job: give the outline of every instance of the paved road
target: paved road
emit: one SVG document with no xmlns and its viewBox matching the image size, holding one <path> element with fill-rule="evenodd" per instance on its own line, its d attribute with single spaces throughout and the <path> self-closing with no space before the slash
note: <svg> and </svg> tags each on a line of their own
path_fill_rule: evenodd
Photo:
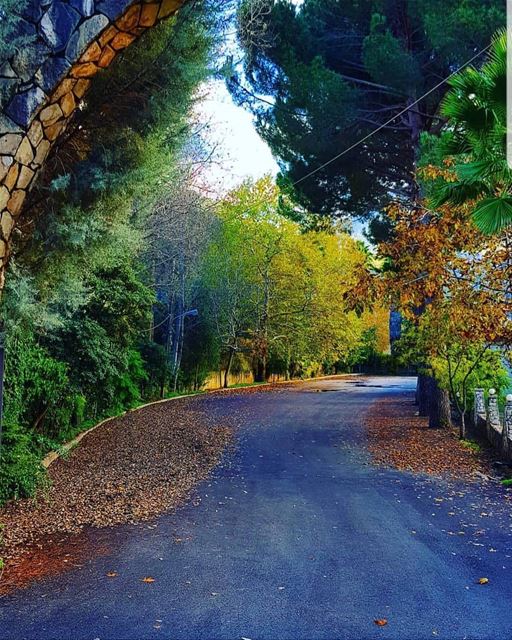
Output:
<svg viewBox="0 0 512 640">
<path fill-rule="evenodd" d="M 243 410 L 239 446 L 210 481 L 199 487 L 197 500 L 149 524 L 121 527 L 101 535 L 108 549 L 82 567 L 49 579 L 0 600 L 0 638 L 21 639 L 252 639 L 459 639 L 512 639 L 512 546 L 509 511 L 497 488 L 446 484 L 407 474 L 375 468 L 368 464 L 361 416 L 376 398 L 412 390 L 413 379 L 370 379 L 365 385 L 343 382 L 316 382 L 282 393 L 209 397 L 212 409 L 220 414 Z M 387 618 L 386 627 L 376 627 L 374 619 Z M 490 577 L 487 586 L 475 584 L 479 577 Z M 155 583 L 142 583 L 143 576 L 153 576 Z M 117 578 L 106 578 L 107 571 L 117 571 Z"/>
</svg>

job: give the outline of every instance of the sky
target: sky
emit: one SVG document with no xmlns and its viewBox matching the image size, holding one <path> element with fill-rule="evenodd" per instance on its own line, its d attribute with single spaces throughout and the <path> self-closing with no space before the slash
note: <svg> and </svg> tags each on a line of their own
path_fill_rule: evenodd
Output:
<svg viewBox="0 0 512 640">
<path fill-rule="evenodd" d="M 207 97 L 202 101 L 198 110 L 201 120 L 210 123 L 207 135 L 209 144 L 215 146 L 215 151 L 205 176 L 209 188 L 216 194 L 220 195 L 235 187 L 247 178 L 257 179 L 267 174 L 277 175 L 278 167 L 267 145 L 259 136 L 254 126 L 252 115 L 241 107 L 235 105 L 223 81 L 213 79 L 204 88 Z"/>
<path fill-rule="evenodd" d="M 205 177 L 208 186 L 216 195 L 222 195 L 247 178 L 257 179 L 267 174 L 276 175 L 279 169 L 266 143 L 259 137 L 254 126 L 252 115 L 242 108 L 235 105 L 223 81 L 219 80 L 212 80 L 205 85 L 207 97 L 197 110 L 202 122 L 209 121 L 210 125 L 208 132 L 209 143 L 216 145 L 215 162 L 210 165 Z M 305 0 L 291 0 L 299 8 Z"/>
<path fill-rule="evenodd" d="M 209 122 L 208 137 L 210 144 L 216 145 L 213 161 L 208 167 L 204 176 L 208 190 L 215 196 L 222 196 L 248 178 L 257 179 L 267 174 L 276 175 L 279 169 L 267 145 L 259 136 L 254 126 L 252 115 L 241 107 L 235 105 L 223 81 L 213 80 L 208 83 L 204 89 L 207 96 L 201 103 L 197 111 L 202 121 Z M 352 224 L 352 234 L 356 239 L 365 240 L 363 233 L 365 228 L 364 223 L 354 220 Z"/>
</svg>

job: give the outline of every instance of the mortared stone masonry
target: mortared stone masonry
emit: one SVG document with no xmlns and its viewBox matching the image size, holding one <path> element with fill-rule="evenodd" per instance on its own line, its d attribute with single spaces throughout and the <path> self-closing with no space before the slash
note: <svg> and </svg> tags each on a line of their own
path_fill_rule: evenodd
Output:
<svg viewBox="0 0 512 640">
<path fill-rule="evenodd" d="M 15 52 L 9 60 L 0 61 L 0 95 L 2 99 L 0 113 L 0 289 L 3 285 L 4 272 L 9 256 L 9 241 L 27 194 L 34 182 L 50 150 L 64 130 L 89 89 L 93 77 L 111 64 L 116 55 L 159 21 L 175 13 L 187 0 L 144 0 L 135 3 L 131 0 L 30 0 L 19 27 L 21 32 L 33 38 L 31 44 L 22 50 Z"/>
</svg>

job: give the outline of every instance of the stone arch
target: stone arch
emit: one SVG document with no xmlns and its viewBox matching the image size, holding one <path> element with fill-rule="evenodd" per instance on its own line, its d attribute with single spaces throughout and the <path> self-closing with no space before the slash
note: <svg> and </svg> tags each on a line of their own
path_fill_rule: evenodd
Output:
<svg viewBox="0 0 512 640">
<path fill-rule="evenodd" d="M 109 66 L 117 55 L 157 22 L 174 14 L 187 0 L 30 0 L 20 25 L 21 31 L 34 39 L 29 49 L 15 53 L 10 60 L 0 64 L 0 83 L 5 99 L 0 114 L 0 290 L 3 285 L 5 269 L 9 256 L 9 241 L 21 213 L 24 201 L 51 149 L 61 135 L 86 94 L 96 73 Z"/>
</svg>

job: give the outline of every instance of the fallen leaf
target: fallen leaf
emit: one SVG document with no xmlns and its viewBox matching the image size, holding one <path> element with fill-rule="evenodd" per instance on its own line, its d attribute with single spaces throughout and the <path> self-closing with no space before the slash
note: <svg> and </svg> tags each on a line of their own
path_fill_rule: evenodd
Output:
<svg viewBox="0 0 512 640">
<path fill-rule="evenodd" d="M 147 583 L 151 583 L 155 582 L 155 579 L 151 577 L 144 577 L 142 580 L 142 582 Z"/>
<path fill-rule="evenodd" d="M 110 578 L 115 577 L 117 577 L 118 573 L 114 571 L 111 571 L 107 573 L 106 576 Z"/>
<path fill-rule="evenodd" d="M 485 577 L 483 577 L 478 580 L 478 583 L 482 585 L 487 584 L 489 583 L 489 579 Z"/>
<path fill-rule="evenodd" d="M 388 623 L 387 619 L 377 619 L 375 620 L 374 621 L 375 625 L 380 626 L 386 626 Z"/>
</svg>

